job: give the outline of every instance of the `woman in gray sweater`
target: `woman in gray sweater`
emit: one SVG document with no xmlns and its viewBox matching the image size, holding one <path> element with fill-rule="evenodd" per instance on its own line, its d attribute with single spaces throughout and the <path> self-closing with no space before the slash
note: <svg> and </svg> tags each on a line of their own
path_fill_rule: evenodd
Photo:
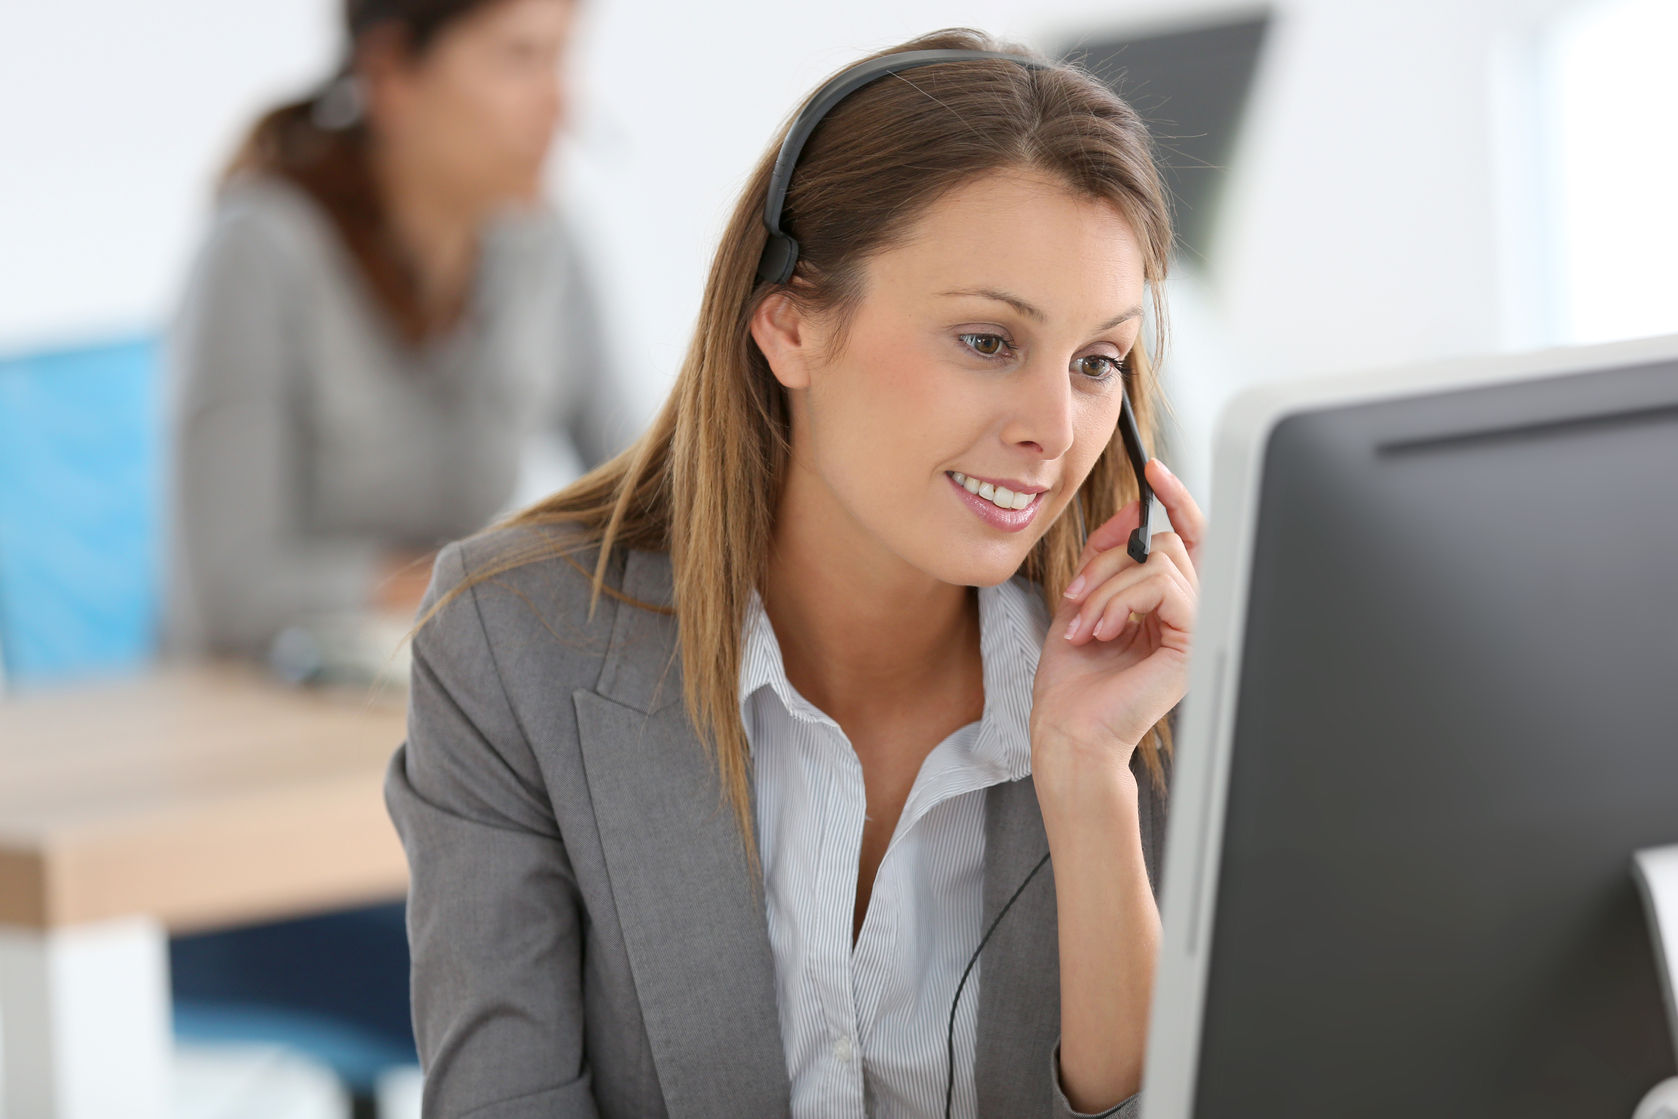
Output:
<svg viewBox="0 0 1678 1119">
<path fill-rule="evenodd" d="M 611 457 L 637 433 L 632 409 L 603 352 L 597 308 L 568 223 L 540 203 L 542 165 L 563 112 L 559 62 L 571 28 L 573 0 L 347 0 L 349 59 L 317 96 L 275 109 L 259 121 L 228 169 L 171 336 L 172 505 L 166 644 L 172 653 L 265 655 L 282 629 L 333 616 L 380 610 L 409 619 L 429 573 L 428 553 L 539 493 L 514 491 L 527 456 L 539 453 L 554 488 Z"/>
<path fill-rule="evenodd" d="M 431 573 L 426 553 L 537 493 L 517 490 L 525 453 L 543 450 L 552 489 L 610 458 L 637 433 L 633 412 L 604 356 L 597 310 L 567 224 L 540 204 L 542 165 L 563 112 L 560 68 L 576 0 L 346 0 L 347 61 L 314 96 L 275 109 L 259 120 L 229 167 L 171 337 L 172 515 L 167 643 L 173 653 L 266 656 L 276 635 L 319 618 L 385 612 L 408 622 Z M 402 904 L 174 939 L 170 964 L 179 1022 L 220 1021 L 221 1007 L 263 1004 L 329 1017 L 322 1039 L 360 1025 L 362 1048 L 319 1047 L 364 1099 L 370 1098 L 367 1061 L 413 1060 Z"/>
</svg>

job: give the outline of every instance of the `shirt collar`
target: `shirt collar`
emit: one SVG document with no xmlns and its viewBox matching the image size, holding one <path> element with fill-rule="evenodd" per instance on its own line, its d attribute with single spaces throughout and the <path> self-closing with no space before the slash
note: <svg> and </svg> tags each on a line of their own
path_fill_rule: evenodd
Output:
<svg viewBox="0 0 1678 1119">
<path fill-rule="evenodd" d="M 978 587 L 984 702 L 980 731 L 972 749 L 974 762 L 991 770 L 996 780 L 1016 780 L 1030 773 L 1029 721 L 1035 672 L 1049 625 L 1049 614 L 1039 586 L 1020 574 L 1000 584 Z M 755 586 L 751 589 L 745 622 L 738 693 L 743 721 L 747 718 L 749 701 L 759 689 L 768 685 L 793 717 L 838 726 L 829 717 L 795 691 L 786 676 L 780 646 Z"/>
</svg>

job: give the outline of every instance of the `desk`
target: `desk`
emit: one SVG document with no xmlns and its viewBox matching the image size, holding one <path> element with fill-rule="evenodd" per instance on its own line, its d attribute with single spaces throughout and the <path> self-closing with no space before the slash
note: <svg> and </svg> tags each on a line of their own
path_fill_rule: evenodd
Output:
<svg viewBox="0 0 1678 1119">
<path fill-rule="evenodd" d="M 319 694 L 290 690 L 240 666 L 168 667 L 134 679 L 32 693 L 0 701 L 0 1115 L 10 1119 L 163 1119 L 167 1106 L 170 1041 L 167 937 L 183 933 L 398 899 L 406 892 L 406 861 L 382 800 L 383 769 L 405 735 L 405 697 L 400 693 Z"/>
</svg>

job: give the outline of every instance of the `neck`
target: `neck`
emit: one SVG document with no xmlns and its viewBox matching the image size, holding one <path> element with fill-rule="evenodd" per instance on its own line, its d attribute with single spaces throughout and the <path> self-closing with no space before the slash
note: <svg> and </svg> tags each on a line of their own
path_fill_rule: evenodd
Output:
<svg viewBox="0 0 1678 1119">
<path fill-rule="evenodd" d="M 446 322 L 463 306 L 475 269 L 480 227 L 487 214 L 484 206 L 453 191 L 390 146 L 375 142 L 368 153 L 375 185 L 383 201 L 391 232 L 414 269 L 424 307 Z"/>
<path fill-rule="evenodd" d="M 924 713 L 931 696 L 967 709 L 983 702 L 977 594 L 973 588 L 946 583 L 865 542 L 869 539 L 818 483 L 794 467 L 779 509 L 764 593 L 764 607 L 776 632 L 788 678 L 801 695 L 844 726 L 873 724 L 898 714 Z M 834 532 L 836 522 L 859 531 Z"/>
</svg>

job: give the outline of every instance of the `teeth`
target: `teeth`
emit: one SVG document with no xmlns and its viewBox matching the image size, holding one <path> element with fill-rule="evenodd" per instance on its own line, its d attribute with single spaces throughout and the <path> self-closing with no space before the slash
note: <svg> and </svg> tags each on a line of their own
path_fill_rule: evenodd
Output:
<svg viewBox="0 0 1678 1119">
<path fill-rule="evenodd" d="M 999 487 L 989 483 L 982 483 L 975 479 L 952 470 L 951 476 L 968 491 L 984 498 L 1001 508 L 1020 511 L 1031 503 L 1035 495 L 1024 493 L 1015 493 L 1004 487 Z"/>
</svg>

